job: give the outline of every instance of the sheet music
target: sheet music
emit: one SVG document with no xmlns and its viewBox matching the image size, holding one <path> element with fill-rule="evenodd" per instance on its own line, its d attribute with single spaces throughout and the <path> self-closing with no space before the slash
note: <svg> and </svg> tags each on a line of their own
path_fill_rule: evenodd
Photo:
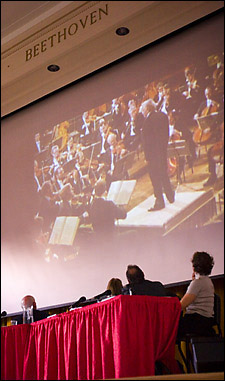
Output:
<svg viewBox="0 0 225 381">
<path fill-rule="evenodd" d="M 115 181 L 111 183 L 107 197 L 107 199 L 112 201 L 116 203 L 114 204 L 121 205 L 126 205 L 128 204 L 133 191 L 136 184 L 136 180 L 126 180 L 122 181 Z"/>
<path fill-rule="evenodd" d="M 54 226 L 49 240 L 49 244 L 57 244 L 68 245 L 72 245 L 79 225 L 80 220 L 79 217 L 69 216 L 70 217 L 61 216 L 56 218 Z"/>
</svg>

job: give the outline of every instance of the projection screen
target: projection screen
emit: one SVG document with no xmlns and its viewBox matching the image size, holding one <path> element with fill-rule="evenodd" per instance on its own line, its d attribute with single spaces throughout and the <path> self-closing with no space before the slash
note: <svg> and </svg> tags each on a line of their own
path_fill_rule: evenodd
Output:
<svg viewBox="0 0 225 381">
<path fill-rule="evenodd" d="M 147 279 L 160 281 L 164 284 L 178 283 L 190 280 L 192 271 L 190 259 L 195 251 L 206 251 L 213 255 L 215 260 L 212 276 L 222 275 L 224 263 L 223 245 L 224 195 L 223 163 L 224 95 L 224 68 L 223 13 L 218 13 L 189 26 L 106 67 L 4 118 L 1 129 L 2 239 L 2 309 L 9 313 L 19 311 L 21 298 L 28 293 L 36 297 L 38 308 L 71 302 L 83 295 L 89 298 L 105 290 L 109 279 L 117 276 L 126 285 L 125 271 L 128 264 L 137 264 L 142 268 Z M 153 99 L 157 112 L 162 114 L 168 119 L 167 174 L 176 198 L 169 201 L 165 195 L 163 209 L 150 211 L 155 201 L 153 182 L 149 172 L 148 143 L 145 139 L 143 105 L 148 99 Z M 112 217 L 110 209 L 90 208 L 96 197 L 114 201 L 121 213 L 115 220 L 115 228 L 109 228 L 109 221 Z M 157 170 L 161 158 L 151 155 L 151 166 Z M 151 146 L 164 150 L 156 132 L 156 139 L 150 142 Z M 118 197 L 124 196 L 125 200 L 114 199 L 116 192 Z M 99 184 L 105 187 L 102 194 Z"/>
</svg>

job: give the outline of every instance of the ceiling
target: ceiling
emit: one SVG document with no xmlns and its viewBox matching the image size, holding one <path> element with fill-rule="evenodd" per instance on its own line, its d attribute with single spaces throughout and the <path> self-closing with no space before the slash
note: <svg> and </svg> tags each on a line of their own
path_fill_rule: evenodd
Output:
<svg viewBox="0 0 225 381">
<path fill-rule="evenodd" d="M 1 103 L 2 117 L 72 82 L 77 80 L 154 41 L 192 22 L 224 7 L 224 1 L 1 1 Z M 129 28 L 130 32 L 127 36 L 119 36 L 114 32 L 120 26 Z M 51 64 L 56 64 L 60 66 L 60 70 L 56 72 L 48 72 L 47 67 Z"/>
</svg>

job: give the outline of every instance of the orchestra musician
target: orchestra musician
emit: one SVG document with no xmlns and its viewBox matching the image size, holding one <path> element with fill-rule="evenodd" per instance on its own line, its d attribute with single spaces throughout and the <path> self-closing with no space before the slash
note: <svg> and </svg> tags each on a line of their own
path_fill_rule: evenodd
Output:
<svg viewBox="0 0 225 381">
<path fill-rule="evenodd" d="M 201 116 L 206 116 L 218 111 L 220 105 L 219 104 L 219 103 L 212 99 L 213 95 L 212 88 L 208 86 L 207 86 L 204 93 L 205 95 L 205 101 L 201 103 L 201 104 L 198 109 L 196 114 L 194 116 L 195 120 L 196 119 Z"/>
<path fill-rule="evenodd" d="M 62 153 L 65 155 L 66 159 L 67 162 L 71 160 L 75 157 L 75 154 L 77 149 L 77 145 L 74 143 L 73 138 L 74 137 L 70 137 L 68 140 L 67 144 L 67 148 L 65 152 Z"/>
<path fill-rule="evenodd" d="M 216 163 L 217 159 L 219 161 L 224 158 L 224 123 L 223 121 L 219 128 L 220 137 L 219 135 L 218 137 L 218 141 L 211 146 L 208 150 L 207 153 L 208 165 L 209 177 L 207 181 L 202 185 L 205 187 L 212 186 L 216 183 L 217 179 L 216 168 Z"/>
<path fill-rule="evenodd" d="M 156 104 L 157 110 L 162 109 L 162 106 L 161 108 L 164 98 L 164 86 L 163 82 L 159 82 L 156 86 L 157 93 L 154 97 L 153 99 Z M 144 100 L 150 99 L 148 98 Z"/>
<path fill-rule="evenodd" d="M 51 149 L 52 161 L 52 165 L 50 167 L 50 174 L 52 175 L 56 167 L 63 165 L 66 161 L 66 155 L 62 153 L 60 153 L 59 146 L 57 145 L 53 145 Z"/>
<path fill-rule="evenodd" d="M 125 120 L 125 107 L 123 102 L 118 98 L 114 98 L 112 101 L 111 109 L 111 113 L 112 119 L 111 126 L 113 130 L 117 131 L 117 133 L 120 137 L 124 128 Z"/>
<path fill-rule="evenodd" d="M 51 229 L 56 217 L 57 217 L 59 209 L 59 204 L 60 198 L 58 194 L 58 192 L 54 192 L 53 186 L 50 180 L 48 180 L 43 183 L 41 188 L 39 192 L 40 196 L 40 200 L 38 210 L 38 216 L 43 218 L 43 224 L 42 229 L 44 233 L 46 232 L 50 232 Z"/>
<path fill-rule="evenodd" d="M 117 206 L 114 202 L 105 199 L 106 191 L 106 184 L 102 179 L 96 183 L 94 190 L 94 196 L 91 201 L 88 208 L 88 217 L 92 225 L 94 232 L 99 243 L 101 242 L 101 244 L 105 242 L 107 246 L 109 243 L 108 238 L 112 239 L 116 232 L 115 227 L 115 219 L 125 219 L 127 215 L 126 210 L 122 207 Z"/>
<path fill-rule="evenodd" d="M 125 147 L 128 151 L 136 150 L 139 145 L 141 141 L 140 139 L 140 135 L 142 127 L 144 120 L 143 115 L 139 112 L 139 108 L 135 100 L 131 99 L 128 103 L 128 114 L 129 118 L 125 126 L 125 130 L 122 132 L 121 137 Z"/>
<path fill-rule="evenodd" d="M 40 137 L 40 133 L 36 133 L 35 136 L 35 142 L 36 148 L 39 154 L 42 150 L 43 148 L 41 145 Z"/>
<path fill-rule="evenodd" d="M 81 191 L 81 187 L 79 174 L 77 169 L 73 169 L 73 170 L 67 173 L 65 173 L 64 168 L 61 166 L 57 167 L 56 167 L 52 181 L 55 191 L 59 191 L 60 190 L 68 183 L 70 183 L 72 187 L 75 194 L 79 194 Z"/>
<path fill-rule="evenodd" d="M 59 148 L 60 151 L 62 151 L 65 147 L 67 143 L 68 138 L 68 134 L 69 122 L 67 121 L 65 121 L 58 124 L 53 128 L 53 137 L 52 142 L 56 142 L 57 141 L 61 138 L 62 138 L 62 142 L 60 147 Z"/>
<path fill-rule="evenodd" d="M 117 137 L 115 134 L 111 133 L 110 133 L 107 139 L 108 145 L 109 143 L 110 155 L 110 168 L 109 170 L 112 175 L 115 167 L 115 165 L 116 161 L 123 157 L 127 152 L 124 145 L 122 141 L 117 141 Z"/>
<path fill-rule="evenodd" d="M 224 65 L 222 62 L 222 61 L 221 57 L 217 56 L 216 68 L 215 69 L 213 72 L 212 76 L 213 82 L 214 91 L 215 95 L 215 99 L 220 103 L 222 102 L 222 98 L 224 93 Z"/>
<path fill-rule="evenodd" d="M 195 97 L 198 93 L 200 89 L 197 79 L 195 76 L 196 69 L 190 67 L 186 67 L 184 70 L 185 80 L 186 84 L 186 88 L 182 93 L 182 95 L 186 98 L 184 99 L 189 99 Z"/>
<path fill-rule="evenodd" d="M 212 115 L 218 112 L 220 106 L 216 101 L 212 99 L 213 95 L 212 88 L 208 86 L 205 89 L 205 101 L 201 103 L 196 114 L 194 115 L 194 119 L 197 120 L 202 117 L 206 117 L 210 115 Z M 216 127 L 216 119 L 214 124 L 213 122 L 213 125 L 209 125 L 209 128 L 207 129 L 202 130 L 200 126 L 196 127 L 196 128 L 193 135 L 193 139 L 195 143 L 205 143 L 207 142 L 216 136 L 218 130 Z"/>
<path fill-rule="evenodd" d="M 94 130 L 94 123 L 92 118 L 90 117 L 89 112 L 90 111 L 85 111 L 82 116 L 83 124 L 81 128 L 81 136 L 83 136 L 91 134 Z"/>
<path fill-rule="evenodd" d="M 60 198 L 59 208 L 58 212 L 58 216 L 80 216 L 84 213 L 85 209 L 85 205 L 82 201 L 82 196 L 75 195 L 73 189 L 72 185 L 70 183 L 66 183 L 60 190 L 58 193 Z"/>
<path fill-rule="evenodd" d="M 107 139 L 112 130 L 112 129 L 109 125 L 107 121 L 103 118 L 102 117 L 99 121 L 99 130 L 101 138 L 101 150 L 99 156 L 100 157 L 106 153 L 107 148 L 109 148 L 109 143 L 108 145 Z"/>
<path fill-rule="evenodd" d="M 110 133 L 107 139 L 107 144 L 108 142 L 109 147 L 106 151 L 106 152 L 102 161 L 102 163 L 100 163 L 100 169 L 105 171 L 106 180 L 107 186 L 107 191 L 112 181 L 118 180 L 117 176 L 115 176 L 115 171 L 116 162 L 120 159 L 124 157 L 126 155 L 127 151 L 122 140 L 118 141 L 117 138 L 116 134 L 112 133 Z"/>
</svg>

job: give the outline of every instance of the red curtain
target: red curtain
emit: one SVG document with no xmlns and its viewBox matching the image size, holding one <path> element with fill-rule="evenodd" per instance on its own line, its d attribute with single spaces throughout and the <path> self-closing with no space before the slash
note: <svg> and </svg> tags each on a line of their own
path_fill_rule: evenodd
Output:
<svg viewBox="0 0 225 381">
<path fill-rule="evenodd" d="M 28 325 L 2 327 L 2 364 L 1 371 L 2 379 L 49 380 L 87 380 L 154 375 L 154 365 L 156 360 L 162 360 L 174 374 L 179 372 L 175 359 L 175 343 L 181 308 L 178 298 L 121 295 L 105 301 L 68 312 Z"/>
</svg>

